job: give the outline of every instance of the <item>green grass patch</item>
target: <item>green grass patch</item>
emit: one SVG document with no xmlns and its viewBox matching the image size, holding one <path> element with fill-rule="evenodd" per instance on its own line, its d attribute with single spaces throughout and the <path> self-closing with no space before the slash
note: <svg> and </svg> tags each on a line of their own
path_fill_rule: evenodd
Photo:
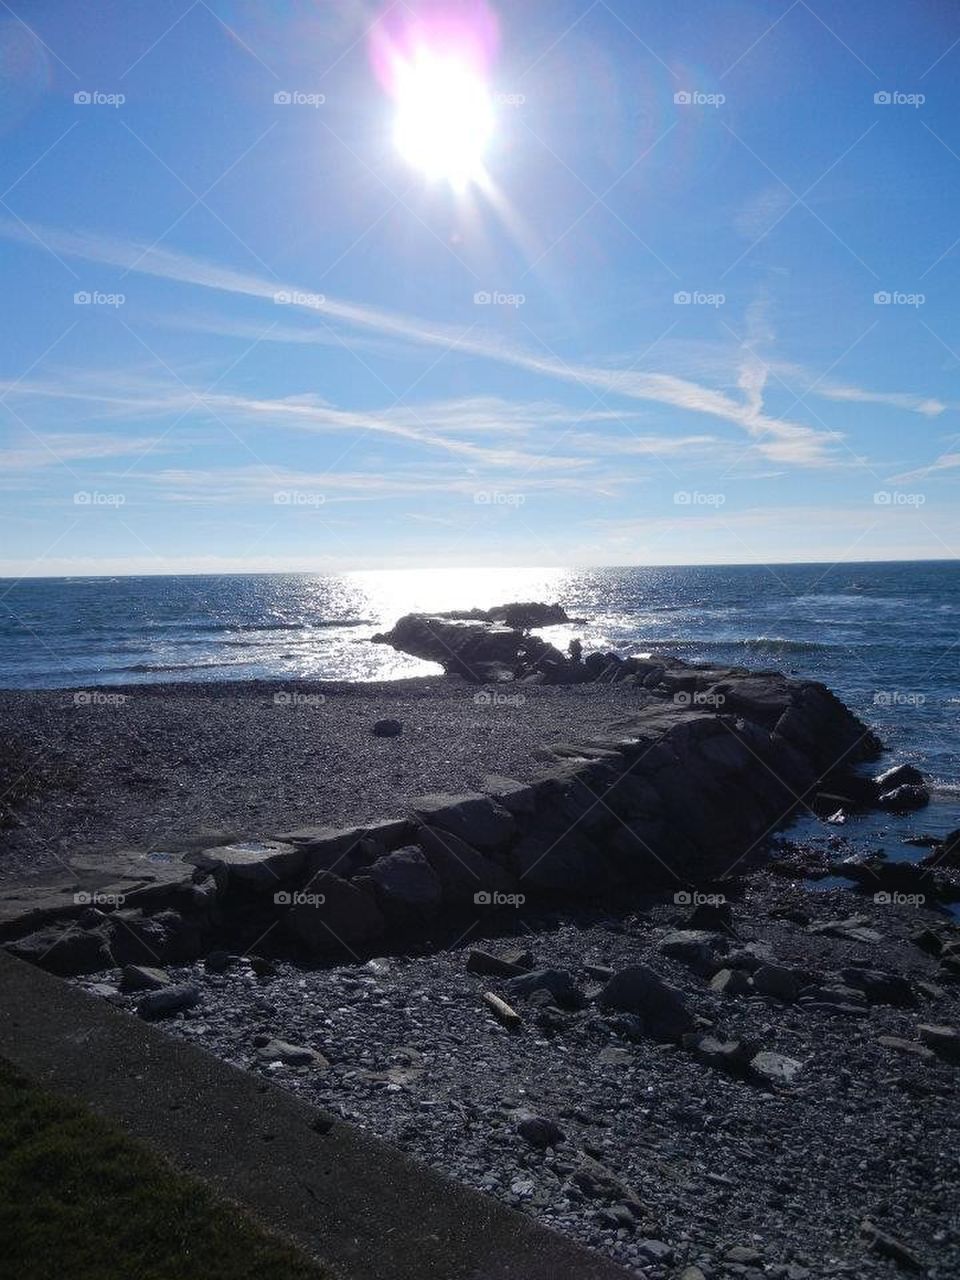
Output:
<svg viewBox="0 0 960 1280">
<path fill-rule="evenodd" d="M 4 1272 L 21 1280 L 322 1280 L 330 1275 L 212 1193 L 200 1182 L 177 1172 L 160 1157 L 78 1105 L 36 1087 L 0 1059 L 0 1233 Z"/>
</svg>

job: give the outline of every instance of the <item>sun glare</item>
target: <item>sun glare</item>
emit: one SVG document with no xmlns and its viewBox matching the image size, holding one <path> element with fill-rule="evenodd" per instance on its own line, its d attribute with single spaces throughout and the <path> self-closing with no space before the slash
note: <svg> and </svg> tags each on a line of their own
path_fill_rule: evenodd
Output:
<svg viewBox="0 0 960 1280">
<path fill-rule="evenodd" d="M 484 157 L 492 136 L 494 119 L 490 94 L 483 82 L 470 67 L 454 58 L 423 52 L 407 65 L 397 77 L 397 100 L 394 135 L 397 148 L 405 160 L 431 180 L 446 180 L 456 188 L 462 188 L 482 177 Z"/>
</svg>

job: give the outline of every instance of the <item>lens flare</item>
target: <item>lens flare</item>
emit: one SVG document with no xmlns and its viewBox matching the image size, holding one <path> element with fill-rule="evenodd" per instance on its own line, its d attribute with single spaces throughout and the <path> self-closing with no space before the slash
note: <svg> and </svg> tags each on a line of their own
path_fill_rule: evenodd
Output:
<svg viewBox="0 0 960 1280">
<path fill-rule="evenodd" d="M 420 4 L 388 10 L 371 34 L 371 53 L 375 74 L 395 102 L 394 140 L 401 157 L 431 180 L 443 180 L 459 190 L 484 177 L 484 160 L 494 133 L 494 109 L 487 77 L 497 42 L 496 18 L 483 0 L 423 0 Z"/>
</svg>

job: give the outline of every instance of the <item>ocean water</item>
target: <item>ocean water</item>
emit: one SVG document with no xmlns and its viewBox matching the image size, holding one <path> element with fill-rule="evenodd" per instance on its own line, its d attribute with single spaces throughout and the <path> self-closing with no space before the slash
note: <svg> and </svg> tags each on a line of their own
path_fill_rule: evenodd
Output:
<svg viewBox="0 0 960 1280">
<path fill-rule="evenodd" d="M 306 677 L 365 681 L 435 673 L 439 668 L 368 642 L 371 635 L 411 610 L 483 606 L 519 599 L 557 600 L 585 624 L 544 631 L 559 648 L 580 634 L 588 651 L 595 648 L 627 654 L 660 651 L 693 661 L 712 661 L 783 670 L 824 681 L 876 729 L 898 758 L 916 762 L 934 780 L 942 820 L 960 808 L 960 561 L 822 565 L 376 571 L 326 575 L 305 574 L 0 580 L 0 687 L 84 687 L 163 681 Z"/>
</svg>

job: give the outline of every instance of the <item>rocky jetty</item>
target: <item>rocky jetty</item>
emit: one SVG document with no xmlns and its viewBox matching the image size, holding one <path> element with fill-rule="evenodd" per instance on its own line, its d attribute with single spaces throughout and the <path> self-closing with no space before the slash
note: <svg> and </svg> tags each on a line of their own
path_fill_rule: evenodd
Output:
<svg viewBox="0 0 960 1280">
<path fill-rule="evenodd" d="M 0 930 L 14 952 L 60 972 L 93 972 L 108 963 L 154 965 L 183 960 L 267 931 L 271 947 L 322 955 L 371 946 L 384 936 L 415 937 L 460 914 L 506 903 L 598 899 L 626 891 L 695 884 L 724 873 L 800 806 L 878 803 L 890 778 L 872 782 L 853 769 L 879 752 L 876 737 L 823 685 L 775 674 L 636 660 L 644 693 L 629 713 L 600 733 L 543 747 L 541 770 L 525 781 L 488 775 L 471 794 L 429 794 L 412 799 L 405 814 L 346 826 L 323 825 L 264 831 L 262 837 L 174 853 L 111 853 L 83 858 L 83 891 L 47 893 L 17 887 L 0 899 Z"/>
</svg>

